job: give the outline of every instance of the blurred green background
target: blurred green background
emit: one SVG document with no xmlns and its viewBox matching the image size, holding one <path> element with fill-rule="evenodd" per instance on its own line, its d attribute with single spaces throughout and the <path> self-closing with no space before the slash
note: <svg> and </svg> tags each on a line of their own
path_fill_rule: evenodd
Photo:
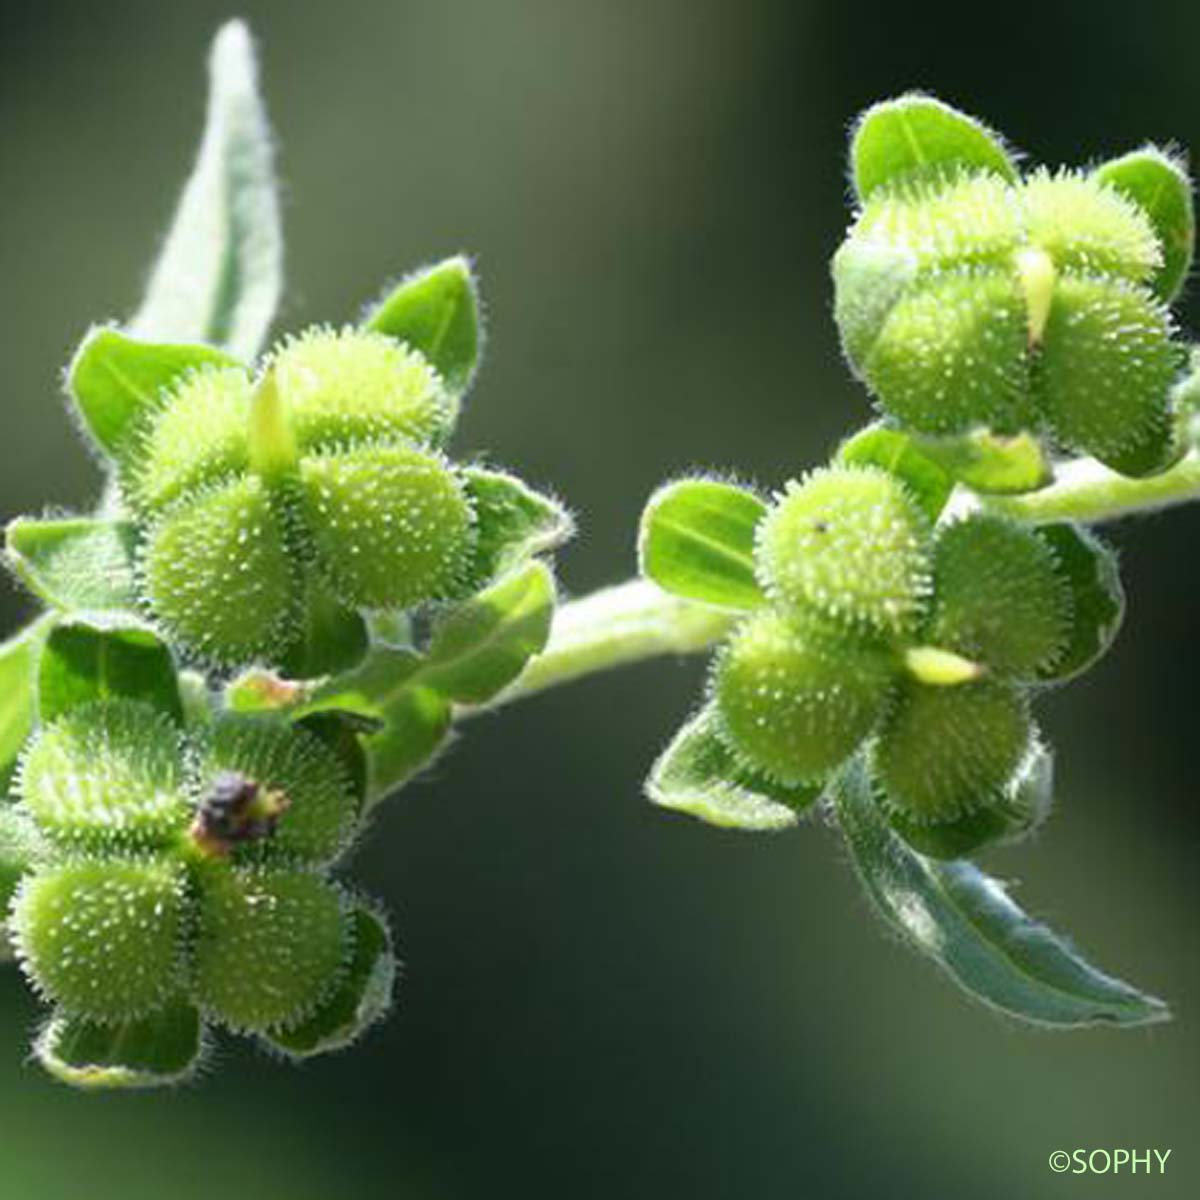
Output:
<svg viewBox="0 0 1200 1200">
<path fill-rule="evenodd" d="M 1147 1032 L 1030 1033 L 978 1008 L 882 933 L 857 891 L 838 843 L 816 824 L 777 839 L 717 833 L 650 810 L 638 793 L 648 763 L 696 700 L 702 664 L 658 662 L 560 691 L 478 723 L 431 775 L 386 806 L 352 873 L 392 911 L 407 965 L 397 1013 L 356 1050 L 297 1070 L 224 1042 L 205 1082 L 170 1094 L 83 1098 L 49 1083 L 23 1056 L 38 1012 L 13 968 L 0 981 L 0 1195 L 7 1200 L 190 1198 L 764 1197 L 1179 1197 L 1200 1195 L 1200 981 L 1196 928 L 1200 813 L 1195 799 L 1199 507 L 1115 529 L 1133 602 L 1123 640 L 1101 668 L 1042 706 L 1043 723 L 1060 750 L 1060 811 L 1037 843 L 992 858 L 1029 908 L 1072 932 L 1099 963 L 1175 1001 L 1177 1021 Z M 628 574 L 640 504 L 662 478 L 696 466 L 728 468 L 770 487 L 821 458 L 869 409 L 838 360 L 825 264 L 846 222 L 843 146 L 848 120 L 868 102 L 917 84 L 985 117 L 1036 158 L 1084 162 L 1154 137 L 1200 148 L 1200 7 L 1044 0 L 1033 9 L 757 0 L 415 0 L 327 5 L 248 0 L 280 144 L 290 251 L 285 327 L 351 318 L 390 276 L 460 248 L 477 256 L 490 313 L 491 347 L 459 440 L 562 492 L 578 510 L 583 534 L 561 560 L 565 588 L 577 593 Z M 4 3 L 0 8 L 0 448 L 2 515 L 87 503 L 99 478 L 64 414 L 58 373 L 88 323 L 129 313 L 199 136 L 206 41 L 231 10 L 221 3 Z M 1165 1177 L 1054 1176 L 1046 1163 L 1052 1149 L 1115 1147 L 1172 1149 Z M 7 626 L 26 609 L 11 587 L 2 598 Z"/>
</svg>

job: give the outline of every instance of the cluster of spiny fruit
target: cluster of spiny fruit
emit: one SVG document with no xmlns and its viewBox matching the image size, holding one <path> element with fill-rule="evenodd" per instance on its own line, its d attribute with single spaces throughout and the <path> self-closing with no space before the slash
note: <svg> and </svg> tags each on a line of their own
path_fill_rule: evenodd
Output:
<svg viewBox="0 0 1200 1200">
<path fill-rule="evenodd" d="M 1003 435 L 1030 430 L 1065 451 L 1091 455 L 1122 475 L 1150 475 L 1169 467 L 1176 453 L 1171 395 L 1186 364 L 1186 350 L 1174 337 L 1170 308 L 1187 276 L 1194 236 L 1190 182 L 1179 160 L 1149 147 L 1087 171 L 1035 169 L 1022 175 L 999 139 L 973 120 L 927 97 L 913 96 L 870 109 L 859 125 L 851 151 L 860 210 L 833 262 L 837 319 L 846 355 L 887 416 L 922 435 L 955 435 L 983 426 Z"/>
<path fill-rule="evenodd" d="M 200 1057 L 206 1023 L 257 1036 L 279 1052 L 302 1056 L 346 1044 L 388 1009 L 394 969 L 389 933 L 381 915 L 328 878 L 328 868 L 346 850 L 359 824 L 361 800 L 345 762 L 321 733 L 273 717 L 229 714 L 187 732 L 163 713 L 142 701 L 113 699 L 74 706 L 40 729 L 24 754 L 18 779 L 18 803 L 0 811 L 1 842 L 22 842 L 24 869 L 14 884 L 8 924 L 20 964 L 36 991 L 56 1009 L 36 1048 L 43 1064 L 70 1082 L 86 1085 L 159 1083 L 191 1073 Z M 104 1064 L 115 1037 L 124 1046 L 119 1064 Z"/>
<path fill-rule="evenodd" d="M 715 659 L 711 685 L 720 734 L 745 767 L 785 786 L 821 783 L 865 744 L 883 802 L 898 829 L 925 852 L 959 856 L 998 836 L 1018 833 L 1040 815 L 1015 808 L 1016 782 L 1038 743 L 1028 709 L 1031 689 L 1076 670 L 1071 578 L 1056 546 L 1056 536 L 1078 537 L 1076 531 L 1028 529 L 1000 516 L 978 513 L 933 525 L 903 481 L 877 467 L 837 465 L 815 471 L 779 496 L 757 528 L 756 573 L 768 603 L 741 621 Z"/>
<path fill-rule="evenodd" d="M 484 589 L 526 553 L 530 512 L 542 519 L 537 550 L 565 537 L 570 521 L 558 506 L 504 473 L 451 463 L 442 452 L 473 369 L 478 335 L 474 282 L 458 258 L 404 281 L 362 328 L 311 331 L 282 343 L 254 370 L 209 347 L 143 343 L 108 328 L 89 334 L 68 376 L 86 430 L 111 462 L 117 486 L 110 506 L 132 587 L 140 637 L 146 615 L 184 660 L 222 669 L 252 663 L 313 680 L 353 669 L 370 650 L 366 615 L 381 612 L 400 630 L 412 610 L 453 604 Z M 364 751 L 343 715 L 227 712 L 208 691 L 186 718 L 178 693 L 161 713 L 130 680 L 48 716 L 23 754 L 14 802 L 0 807 L 0 901 L 9 903 L 7 927 L 23 970 L 56 1012 L 36 1045 L 47 1068 L 78 1085 L 147 1085 L 185 1077 L 198 1062 L 208 1022 L 255 1035 L 282 1052 L 302 1056 L 345 1044 L 388 1008 L 394 967 L 388 928 L 373 908 L 350 897 L 328 875 L 360 827 L 366 795 Z"/>
</svg>

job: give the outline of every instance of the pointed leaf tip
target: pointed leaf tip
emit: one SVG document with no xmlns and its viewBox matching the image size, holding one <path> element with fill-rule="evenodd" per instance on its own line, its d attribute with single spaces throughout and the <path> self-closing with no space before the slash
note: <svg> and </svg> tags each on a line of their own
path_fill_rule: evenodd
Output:
<svg viewBox="0 0 1200 1200">
<path fill-rule="evenodd" d="M 215 37 L 209 61 L 210 87 L 205 130 L 193 172 L 186 184 L 142 304 L 128 326 L 134 335 L 153 340 L 197 342 L 218 346 L 248 361 L 258 355 L 276 310 L 282 286 L 282 232 L 269 125 L 259 92 L 257 63 L 249 31 L 242 21 L 231 21 Z"/>
<path fill-rule="evenodd" d="M 459 255 L 408 276 L 367 315 L 366 328 L 396 338 L 422 353 L 439 373 L 452 392 L 461 395 L 468 389 L 475 373 L 482 337 L 477 284 L 467 259 Z"/>
<path fill-rule="evenodd" d="M 914 948 L 933 959 L 963 989 L 987 1005 L 1028 1022 L 1049 1027 L 1072 1028 L 1104 1023 L 1133 1027 L 1169 1019 L 1165 1003 L 1097 969 L 1084 960 L 1065 939 L 1026 915 L 1012 900 L 1003 886 L 964 860 L 941 862 L 921 857 L 890 830 L 873 791 L 866 766 L 860 758 L 840 773 L 833 786 L 834 810 L 860 880 L 878 911 Z"/>
</svg>

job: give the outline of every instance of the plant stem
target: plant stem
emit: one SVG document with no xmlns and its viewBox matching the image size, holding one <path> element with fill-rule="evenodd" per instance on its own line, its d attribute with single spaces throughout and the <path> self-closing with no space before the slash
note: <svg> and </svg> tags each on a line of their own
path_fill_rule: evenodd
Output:
<svg viewBox="0 0 1200 1200">
<path fill-rule="evenodd" d="M 985 510 L 1002 513 L 1022 521 L 1039 524 L 1070 520 L 1086 523 L 1099 523 L 1200 499 L 1200 451 L 1191 450 L 1173 467 L 1159 475 L 1138 479 L 1120 476 L 1091 459 L 1074 460 L 1056 466 L 1054 482 L 1046 488 L 1020 495 L 978 497 L 978 504 Z"/>
<path fill-rule="evenodd" d="M 632 580 L 566 603 L 557 610 L 546 649 L 533 659 L 516 682 L 482 707 L 463 710 L 462 716 L 493 708 L 600 671 L 660 655 L 696 653 L 708 648 L 729 630 L 737 615 L 675 597 L 642 580 Z"/>
</svg>

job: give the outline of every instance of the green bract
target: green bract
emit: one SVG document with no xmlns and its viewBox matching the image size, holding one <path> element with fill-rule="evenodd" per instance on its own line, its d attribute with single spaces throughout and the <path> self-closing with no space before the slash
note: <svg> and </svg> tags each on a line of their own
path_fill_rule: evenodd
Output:
<svg viewBox="0 0 1200 1200">
<path fill-rule="evenodd" d="M 864 116 L 851 147 L 861 208 L 833 263 L 837 319 L 847 357 L 890 417 L 924 435 L 954 435 L 982 427 L 1001 434 L 1043 433 L 1064 449 L 1091 455 L 1125 475 L 1146 475 L 1166 468 L 1173 455 L 1169 394 L 1182 362 L 1165 303 L 1174 298 L 1192 257 L 1194 234 L 1191 183 L 1179 162 L 1150 148 L 1089 173 L 1035 169 L 1020 177 L 999 142 L 979 124 L 928 98 L 913 96 L 875 107 Z"/>
<path fill-rule="evenodd" d="M 149 614 L 178 645 L 195 658 L 224 666 L 264 660 L 305 676 L 352 665 L 366 649 L 362 611 L 402 611 L 433 603 L 459 602 L 531 555 L 551 548 L 566 537 L 571 525 L 564 510 L 505 475 L 455 466 L 442 453 L 473 371 L 479 337 L 475 286 L 464 260 L 454 259 L 403 282 L 358 329 L 314 329 L 283 342 L 254 370 L 206 348 L 138 342 L 109 328 L 89 334 L 69 373 L 71 393 L 86 426 L 113 464 L 130 520 L 126 549 L 135 562 L 134 587 Z M 27 525 L 13 535 L 10 552 L 21 561 L 23 544 L 41 545 Z M 327 637 L 312 638 L 317 627 L 337 630 L 344 652 L 330 661 Z M 84 531 L 57 534 L 73 548 L 84 542 Z M 32 567 L 23 573 L 39 589 L 43 580 Z"/>
</svg>

